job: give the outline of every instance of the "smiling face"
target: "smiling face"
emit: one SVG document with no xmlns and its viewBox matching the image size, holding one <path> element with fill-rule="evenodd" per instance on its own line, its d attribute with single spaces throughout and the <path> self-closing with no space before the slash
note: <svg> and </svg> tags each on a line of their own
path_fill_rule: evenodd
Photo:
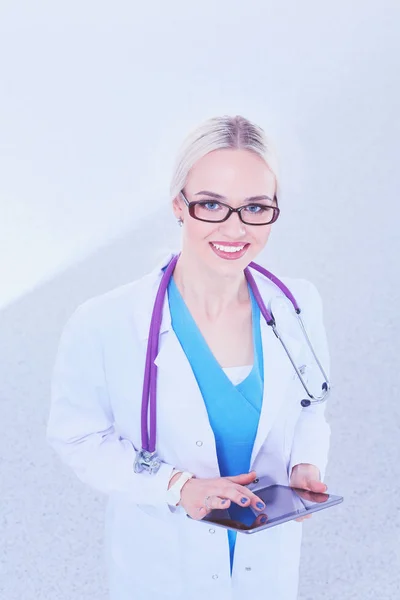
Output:
<svg viewBox="0 0 400 600">
<path fill-rule="evenodd" d="M 274 175 L 263 159 L 251 151 L 234 149 L 223 149 L 210 152 L 198 161 L 190 170 L 184 189 L 184 193 L 188 201 L 205 200 L 210 202 L 209 209 L 219 208 L 214 203 L 220 201 L 234 208 L 249 204 L 249 211 L 257 210 L 251 207 L 254 203 L 268 205 L 273 205 L 273 200 L 276 190 L 276 181 Z M 242 223 L 237 213 L 232 213 L 226 221 L 219 223 L 204 222 L 191 217 L 181 194 L 172 202 L 175 216 L 184 220 L 182 253 L 212 269 L 224 273 L 241 271 L 259 254 L 266 244 L 271 230 L 271 225 L 254 226 Z M 213 244 L 220 246 L 241 246 L 246 243 L 245 249 L 237 254 L 226 254 Z M 212 192 L 222 197 L 218 199 L 205 193 L 198 193 L 203 191 Z M 244 200 L 251 197 L 259 197 L 249 202 Z M 265 195 L 269 198 L 258 198 Z"/>
</svg>

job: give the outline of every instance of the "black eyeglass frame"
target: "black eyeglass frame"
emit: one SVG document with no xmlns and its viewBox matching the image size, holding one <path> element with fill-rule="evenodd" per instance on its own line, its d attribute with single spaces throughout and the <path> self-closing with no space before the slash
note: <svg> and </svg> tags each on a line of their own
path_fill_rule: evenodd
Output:
<svg viewBox="0 0 400 600">
<path fill-rule="evenodd" d="M 266 223 L 249 223 L 242 218 L 241 211 L 249 206 L 259 206 L 261 207 L 266 206 L 256 202 L 241 206 L 237 208 L 233 208 L 227 204 L 215 199 L 194 201 L 188 201 L 181 189 L 180 194 L 183 198 L 188 208 L 190 216 L 196 219 L 204 222 L 219 223 L 226 221 L 230 217 L 233 212 L 237 212 L 241 221 L 246 225 L 257 226 L 263 226 L 271 224 L 275 222 L 279 216 L 281 210 L 276 206 L 267 206 L 273 209 L 273 215 L 272 220 Z M 214 202 L 229 209 L 227 216 L 220 220 L 214 220 L 202 219 L 194 215 L 195 207 L 198 204 L 205 204 L 210 202 Z M 275 194 L 274 201 L 277 205 L 277 199 Z"/>
</svg>

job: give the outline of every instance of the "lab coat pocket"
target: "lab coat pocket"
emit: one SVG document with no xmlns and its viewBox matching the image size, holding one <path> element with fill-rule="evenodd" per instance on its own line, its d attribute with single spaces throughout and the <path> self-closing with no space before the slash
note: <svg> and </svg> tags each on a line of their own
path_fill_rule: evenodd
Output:
<svg viewBox="0 0 400 600">
<path fill-rule="evenodd" d="M 111 536 L 111 555 L 118 568 L 123 570 L 133 585 L 139 584 L 158 593 L 162 590 L 164 595 L 170 592 L 177 595 L 181 586 L 181 563 L 177 531 L 173 523 L 168 521 L 164 514 L 159 513 L 152 507 L 138 505 L 121 499 L 115 508 L 113 517 L 114 523 Z"/>
</svg>

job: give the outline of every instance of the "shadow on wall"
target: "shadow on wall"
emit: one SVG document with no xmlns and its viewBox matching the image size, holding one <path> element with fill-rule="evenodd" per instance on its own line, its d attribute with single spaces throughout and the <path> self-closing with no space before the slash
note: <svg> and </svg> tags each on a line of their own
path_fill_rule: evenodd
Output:
<svg viewBox="0 0 400 600">
<path fill-rule="evenodd" d="M 0 596 L 8 599 L 56 597 L 60 600 L 71 600 L 76 589 L 84 590 L 87 598 L 106 599 L 104 575 L 101 555 L 104 499 L 79 481 L 74 474 L 62 466 L 58 458 L 47 444 L 45 434 L 50 402 L 50 381 L 62 328 L 76 307 L 87 299 L 134 280 L 151 270 L 168 250 L 180 248 L 180 231 L 170 206 L 152 218 L 147 218 L 131 233 L 99 250 L 77 264 L 73 265 L 0 312 L 0 409 L 2 414 L 0 429 L 0 454 L 2 458 L 2 503 L 2 535 L 0 541 L 0 561 L 2 568 Z"/>
</svg>

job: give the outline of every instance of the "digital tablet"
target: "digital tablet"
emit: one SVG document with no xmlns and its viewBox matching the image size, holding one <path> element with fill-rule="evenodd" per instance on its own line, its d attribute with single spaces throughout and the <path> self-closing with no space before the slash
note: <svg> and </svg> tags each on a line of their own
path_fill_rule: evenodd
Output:
<svg viewBox="0 0 400 600">
<path fill-rule="evenodd" d="M 243 507 L 233 503 L 226 509 L 214 509 L 199 521 L 243 533 L 251 534 L 309 514 L 318 511 L 325 509 L 343 502 L 343 497 L 326 493 L 317 493 L 302 489 L 276 484 L 265 486 L 265 482 L 271 479 L 261 477 L 257 483 L 253 483 L 246 486 L 264 502 L 266 508 L 262 511 L 249 507 Z"/>
</svg>

